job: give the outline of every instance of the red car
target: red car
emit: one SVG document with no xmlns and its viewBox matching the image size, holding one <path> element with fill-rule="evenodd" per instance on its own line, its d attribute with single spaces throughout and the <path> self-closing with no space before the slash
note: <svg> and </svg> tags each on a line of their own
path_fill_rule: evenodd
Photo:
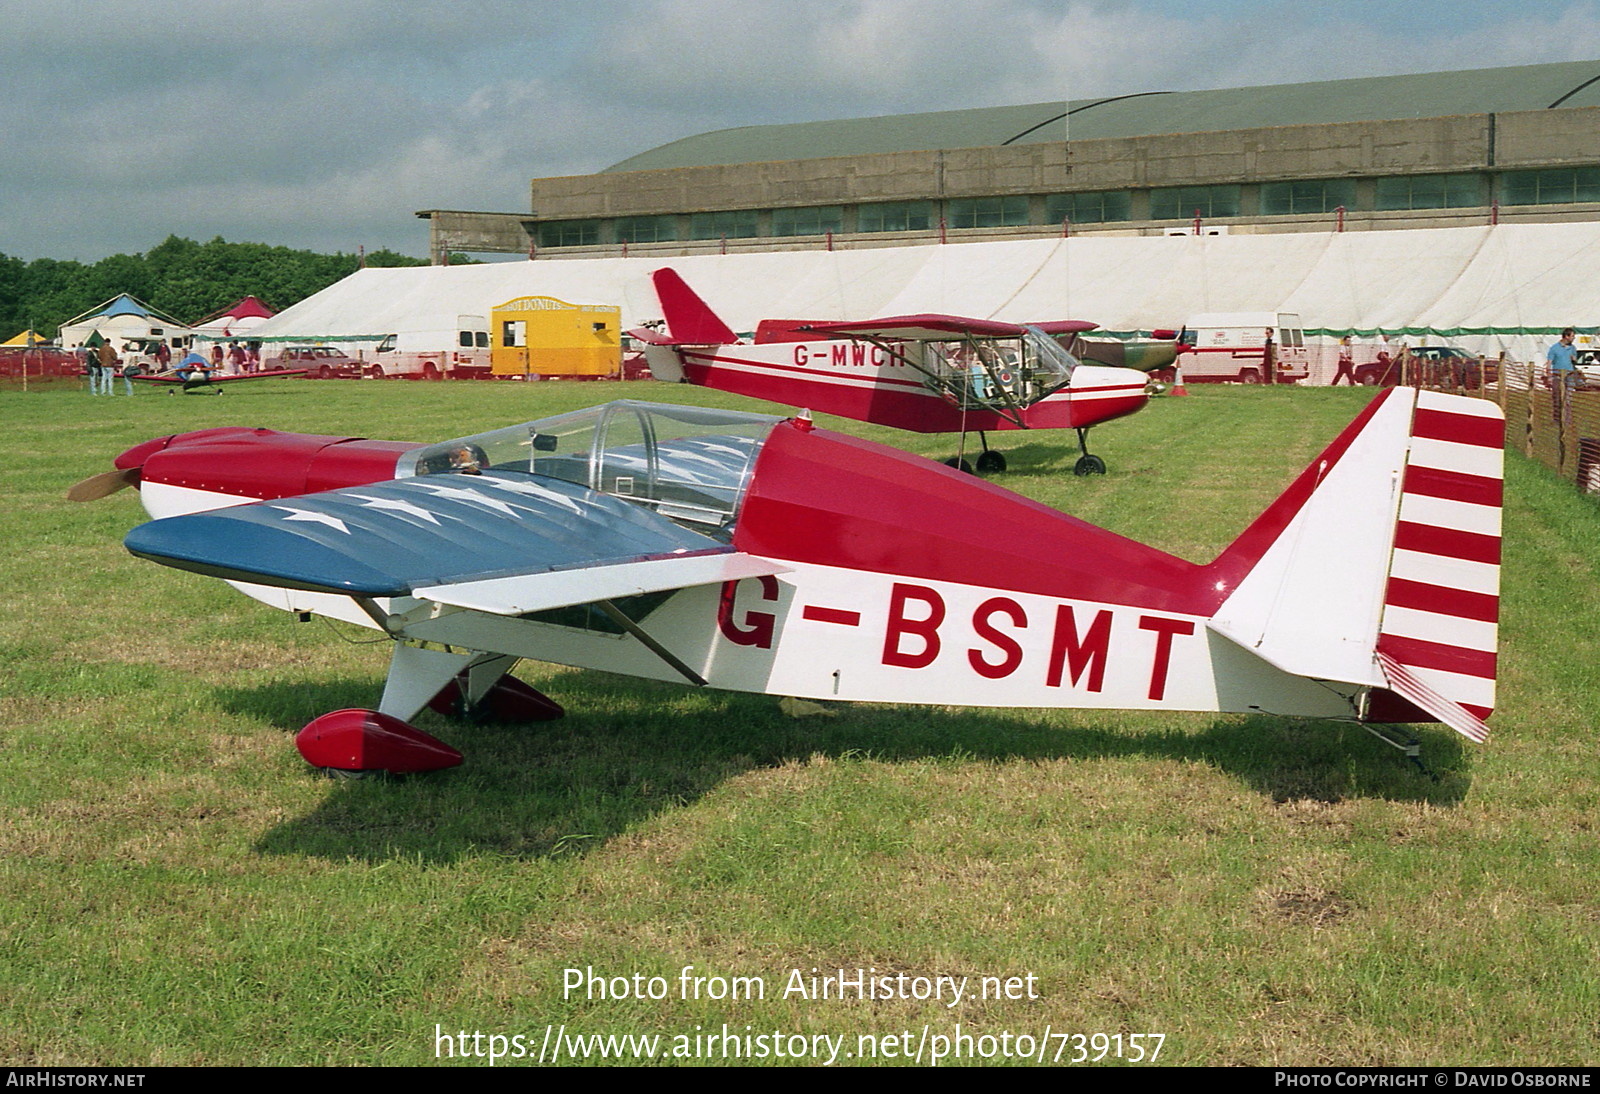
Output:
<svg viewBox="0 0 1600 1094">
<path fill-rule="evenodd" d="M 304 369 L 308 379 L 360 378 L 362 374 L 362 363 L 331 346 L 304 346 L 300 347 L 286 347 L 278 356 L 267 358 L 262 365 L 268 370 L 287 370 Z"/>
</svg>

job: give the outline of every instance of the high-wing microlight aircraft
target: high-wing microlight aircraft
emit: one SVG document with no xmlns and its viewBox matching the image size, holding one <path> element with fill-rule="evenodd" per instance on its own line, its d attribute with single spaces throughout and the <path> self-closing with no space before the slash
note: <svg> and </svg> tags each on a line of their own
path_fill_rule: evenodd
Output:
<svg viewBox="0 0 1600 1094">
<path fill-rule="evenodd" d="M 853 322 L 762 321 L 751 344 L 742 341 L 673 270 L 665 267 L 652 274 L 666 329 L 635 328 L 629 335 L 644 344 L 653 376 L 671 382 L 684 381 L 787 405 L 921 433 L 953 433 L 977 433 L 983 449 L 974 461 L 978 472 L 1005 471 L 1005 455 L 988 447 L 987 431 L 1025 429 L 1076 429 L 1081 454 L 1073 469 L 1077 475 L 1104 474 L 1105 461 L 1086 450 L 1090 427 L 1141 410 L 1151 394 L 1150 377 L 1133 369 L 1081 363 L 1062 346 L 1057 336 L 1095 329 L 1092 323 L 1065 321 L 1027 325 L 943 315 L 914 315 Z M 948 462 L 965 468 L 962 455 Z"/>
<path fill-rule="evenodd" d="M 198 353 L 190 353 L 169 372 L 134 376 L 136 381 L 166 386 L 169 395 L 180 392 L 187 394 L 199 391 L 208 391 L 220 395 L 223 389 L 219 385 L 227 383 L 305 376 L 307 369 L 278 369 L 260 372 L 225 374 Z"/>
<path fill-rule="evenodd" d="M 1356 721 L 1401 748 L 1417 744 L 1388 724 L 1438 720 L 1481 742 L 1495 696 L 1503 418 L 1494 403 L 1397 387 L 1380 394 L 1216 560 L 1196 565 L 1109 532 L 922 457 L 780 417 L 623 401 L 429 446 L 229 427 L 157 438 L 125 451 L 82 497 L 136 484 L 152 517 L 125 538 L 133 555 L 229 581 L 243 592 L 289 613 L 320 614 L 379 630 L 394 640 L 387 682 L 376 709 L 340 710 L 314 719 L 297 736 L 301 752 L 315 767 L 406 773 L 460 763 L 460 753 L 408 723 L 425 705 L 512 720 L 560 716 L 560 706 L 506 673 L 524 658 L 725 689 L 810 699 L 963 705 L 1250 712 Z"/>
</svg>

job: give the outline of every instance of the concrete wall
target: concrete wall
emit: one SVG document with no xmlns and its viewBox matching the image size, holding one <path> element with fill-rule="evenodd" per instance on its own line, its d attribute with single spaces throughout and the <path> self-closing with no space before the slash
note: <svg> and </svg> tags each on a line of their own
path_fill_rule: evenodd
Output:
<svg viewBox="0 0 1600 1094">
<path fill-rule="evenodd" d="M 529 215 L 436 211 L 417 214 L 431 219 L 433 250 L 526 252 L 538 222 L 838 204 L 1107 190 L 1135 190 L 1134 216 L 1149 215 L 1137 190 L 1236 183 L 1245 186 L 1243 213 L 1255 211 L 1254 185 L 1270 181 L 1348 177 L 1363 180 L 1403 174 L 1467 172 L 1572 165 L 1600 165 L 1600 106 L 1394 121 L 1332 124 L 867 155 L 532 179 Z M 1485 207 L 1397 214 L 1350 211 L 1346 227 L 1440 226 L 1486 215 Z M 1539 206 L 1500 210 L 1503 219 L 1593 219 L 1598 211 L 1588 206 Z M 1236 230 L 1290 230 L 1328 227 L 1323 219 L 1244 217 L 1228 223 Z M 887 245 L 928 241 L 930 233 L 836 235 L 836 245 Z M 1048 235 L 1054 226 L 1037 224 L 1004 229 L 975 229 L 952 234 L 964 239 Z M 728 241 L 728 249 L 783 249 L 816 245 L 815 240 L 762 238 Z M 719 241 L 631 245 L 641 253 L 695 253 L 720 248 Z M 1146 233 L 1172 225 L 1142 220 L 1083 226 L 1077 230 Z M 617 253 L 615 244 L 602 248 L 562 248 L 560 254 Z"/>
<path fill-rule="evenodd" d="M 1282 127 L 1116 139 L 872 155 L 534 179 L 531 185 L 533 217 L 543 220 L 1073 190 L 1115 189 L 1479 169 L 1600 162 L 1600 108 L 1584 108 L 1381 122 Z"/>
</svg>

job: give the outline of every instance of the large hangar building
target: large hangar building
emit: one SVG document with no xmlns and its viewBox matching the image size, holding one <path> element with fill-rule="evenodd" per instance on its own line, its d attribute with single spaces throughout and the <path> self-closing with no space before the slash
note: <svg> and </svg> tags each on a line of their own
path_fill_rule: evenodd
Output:
<svg viewBox="0 0 1600 1094">
<path fill-rule="evenodd" d="M 528 214 L 425 210 L 435 261 L 447 251 L 525 253 L 541 258 L 658 255 L 896 245 L 1091 234 L 1157 235 L 1191 231 L 1226 234 L 1437 227 L 1496 222 L 1600 220 L 1600 60 L 1191 92 L 1148 92 L 1100 99 L 727 129 L 681 139 L 638 154 L 596 174 L 532 179 Z"/>
</svg>

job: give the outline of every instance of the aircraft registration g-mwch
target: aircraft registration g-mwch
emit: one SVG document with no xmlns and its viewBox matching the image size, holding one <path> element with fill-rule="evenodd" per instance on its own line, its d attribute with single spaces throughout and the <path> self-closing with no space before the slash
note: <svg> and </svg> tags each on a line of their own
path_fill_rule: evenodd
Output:
<svg viewBox="0 0 1600 1094">
<path fill-rule="evenodd" d="M 1081 454 L 1073 470 L 1079 475 L 1105 473 L 1105 462 L 1086 448 L 1090 427 L 1143 409 L 1153 389 L 1149 375 L 1134 369 L 1082 363 L 1064 348 L 1058 338 L 1095 329 L 1095 323 L 1065 321 L 1027 325 L 990 320 L 927 314 L 848 322 L 762 320 L 750 344 L 742 341 L 670 267 L 651 275 L 664 317 L 664 330 L 634 329 L 628 334 L 643 344 L 653 377 L 670 382 L 687 382 L 782 404 L 920 433 L 961 434 L 977 433 L 983 449 L 974 462 L 979 472 L 1005 471 L 1005 455 L 988 447 L 987 431 L 1026 429 L 1076 429 Z M 964 468 L 960 454 L 948 462 Z"/>
<path fill-rule="evenodd" d="M 221 579 L 277 609 L 369 626 L 394 640 L 386 684 L 376 708 L 326 713 L 299 732 L 298 747 L 314 767 L 406 773 L 460 763 L 460 753 L 408 724 L 425 706 L 510 720 L 559 717 L 559 705 L 506 673 L 522 658 L 709 687 L 808 699 L 975 706 L 1242 712 L 1355 721 L 1402 748 L 1416 743 L 1393 723 L 1440 721 L 1481 742 L 1495 697 L 1503 419 L 1493 403 L 1397 387 L 1380 394 L 1217 559 L 1197 565 L 1112 533 L 934 461 L 815 426 L 808 420 L 624 401 L 431 445 L 225 427 L 159 438 L 124 451 L 111 470 L 74 488 L 80 499 L 136 484 L 152 518 L 125 537 L 133 555 Z"/>
</svg>

